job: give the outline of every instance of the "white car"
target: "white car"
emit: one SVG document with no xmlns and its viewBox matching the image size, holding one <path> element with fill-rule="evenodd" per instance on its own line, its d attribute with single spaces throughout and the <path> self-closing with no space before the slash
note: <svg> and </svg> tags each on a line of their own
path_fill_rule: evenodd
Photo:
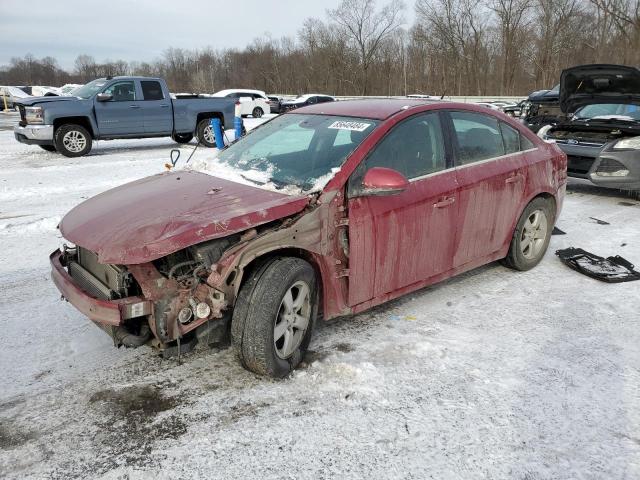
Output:
<svg viewBox="0 0 640 480">
<path fill-rule="evenodd" d="M 244 89 L 225 89 L 213 94 L 214 97 L 237 98 L 240 102 L 241 115 L 246 116 L 251 115 L 255 118 L 259 118 L 266 114 L 271 113 L 268 97 L 264 91 Z"/>
<path fill-rule="evenodd" d="M 19 88 L 12 86 L 0 86 L 0 111 L 5 109 L 5 101 L 7 109 L 15 108 L 15 102 L 19 101 L 19 100 L 31 97 L 31 96 Z"/>
<path fill-rule="evenodd" d="M 475 102 L 476 105 L 479 105 L 484 106 L 492 110 L 501 110 L 500 107 L 492 103 L 488 102 Z"/>
</svg>

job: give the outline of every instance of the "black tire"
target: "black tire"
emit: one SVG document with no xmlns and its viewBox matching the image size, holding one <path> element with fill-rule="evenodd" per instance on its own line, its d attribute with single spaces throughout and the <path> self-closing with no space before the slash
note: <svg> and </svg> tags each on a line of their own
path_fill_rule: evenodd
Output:
<svg viewBox="0 0 640 480">
<path fill-rule="evenodd" d="M 87 129 L 79 125 L 71 124 L 66 124 L 61 126 L 55 131 L 54 138 L 55 147 L 58 152 L 67 157 L 79 157 L 88 154 L 92 147 L 92 139 L 90 134 Z M 83 143 L 79 144 L 75 147 L 68 143 L 68 136 L 65 140 L 66 135 L 71 135 L 79 140 L 80 138 L 84 139 Z"/>
<path fill-rule="evenodd" d="M 207 147 L 212 148 L 216 147 L 216 143 L 211 125 L 211 118 L 207 118 L 202 120 L 198 123 L 196 132 L 198 139 L 199 143 Z"/>
<path fill-rule="evenodd" d="M 524 210 L 516 226 L 511 242 L 508 254 L 501 262 L 506 266 L 516 270 L 525 271 L 530 269 L 537 265 L 542 259 L 548 247 L 555 222 L 555 213 L 552 208 L 552 201 L 539 197 L 531 201 Z M 537 231 L 542 236 L 538 239 L 534 234 L 533 238 L 542 241 L 534 248 L 533 244 L 537 241 L 530 238 L 531 228 L 525 228 L 525 224 L 531 225 L 531 220 L 537 212 L 541 212 L 545 215 L 540 221 L 540 226 Z M 543 238 L 541 230 L 544 226 L 545 229 Z M 528 255 L 524 252 L 531 248 Z"/>
<path fill-rule="evenodd" d="M 39 145 L 39 147 L 48 152 L 56 152 L 56 147 L 53 145 Z"/>
<path fill-rule="evenodd" d="M 279 378 L 286 376 L 299 365 L 302 360 L 310 342 L 317 312 L 318 297 L 315 273 L 310 264 L 303 260 L 291 257 L 280 257 L 268 261 L 252 272 L 241 287 L 233 313 L 231 329 L 232 344 L 240 360 L 245 368 L 259 374 Z M 305 303 L 309 317 L 307 327 L 303 331 L 290 329 L 288 335 L 299 335 L 297 344 L 292 345 L 292 352 L 286 356 L 279 355 L 286 346 L 278 347 L 276 342 L 286 337 L 274 340 L 274 330 L 277 325 L 285 322 L 284 315 L 285 294 L 296 289 L 296 284 L 308 286 L 308 303 Z"/>
<path fill-rule="evenodd" d="M 172 139 L 177 143 L 182 144 L 186 144 L 190 142 L 193 138 L 195 136 L 191 133 L 177 134 L 179 133 L 177 133 L 172 135 Z"/>
<path fill-rule="evenodd" d="M 263 116 L 264 112 L 261 107 L 255 107 L 252 112 L 252 116 L 255 118 L 260 118 Z"/>
</svg>

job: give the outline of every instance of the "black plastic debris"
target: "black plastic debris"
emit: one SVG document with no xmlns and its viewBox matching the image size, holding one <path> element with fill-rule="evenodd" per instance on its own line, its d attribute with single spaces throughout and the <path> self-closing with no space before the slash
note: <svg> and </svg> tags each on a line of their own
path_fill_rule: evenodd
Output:
<svg viewBox="0 0 640 480">
<path fill-rule="evenodd" d="M 554 227 L 551 234 L 554 235 L 564 235 L 567 233 L 565 232 L 557 227 L 558 226 L 554 226 Z"/>
<path fill-rule="evenodd" d="M 609 283 L 618 283 L 636 280 L 640 280 L 640 272 L 636 271 L 634 265 L 627 260 L 619 256 L 616 256 L 604 258 L 585 251 L 583 249 L 572 247 L 556 251 L 556 255 L 569 267 L 587 276 Z"/>
<path fill-rule="evenodd" d="M 593 217 L 588 217 L 593 220 L 598 224 L 601 225 L 610 225 L 610 223 L 603 220 L 601 220 L 597 218 Z"/>
</svg>

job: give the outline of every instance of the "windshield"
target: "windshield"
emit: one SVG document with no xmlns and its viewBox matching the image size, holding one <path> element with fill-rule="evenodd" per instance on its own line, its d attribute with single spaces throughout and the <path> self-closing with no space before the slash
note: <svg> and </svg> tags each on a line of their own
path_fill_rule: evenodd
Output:
<svg viewBox="0 0 640 480">
<path fill-rule="evenodd" d="M 288 114 L 274 118 L 253 131 L 241 140 L 220 152 L 217 158 L 204 161 L 200 165 L 196 164 L 192 168 L 217 176 L 291 194 L 307 193 L 321 190 L 340 168 L 348 156 L 375 128 L 380 123 L 376 120 L 336 116 Z"/>
<path fill-rule="evenodd" d="M 84 99 L 90 98 L 102 89 L 102 87 L 108 82 L 104 79 L 97 79 L 85 85 L 78 88 L 72 92 L 72 95 Z"/>
<path fill-rule="evenodd" d="M 588 105 L 578 110 L 575 114 L 575 119 L 590 119 L 598 117 L 625 117 L 630 120 L 640 121 L 640 106 L 633 104 L 625 104 L 608 103 L 604 104 L 594 104 Z"/>
</svg>

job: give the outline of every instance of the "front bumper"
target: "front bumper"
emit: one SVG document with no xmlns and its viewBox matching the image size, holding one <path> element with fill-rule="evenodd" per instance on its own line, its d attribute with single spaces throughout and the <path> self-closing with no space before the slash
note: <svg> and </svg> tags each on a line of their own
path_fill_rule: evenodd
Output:
<svg viewBox="0 0 640 480">
<path fill-rule="evenodd" d="M 14 136 L 19 142 L 27 144 L 48 145 L 53 145 L 53 137 L 54 129 L 53 125 L 32 125 L 22 126 L 18 125 L 14 127 Z"/>
<path fill-rule="evenodd" d="M 626 190 L 635 190 L 640 189 L 640 150 L 614 150 L 607 146 L 603 147 L 593 147 L 558 143 L 557 145 L 568 155 L 568 175 L 572 177 L 587 179 L 597 186 Z M 600 175 L 601 165 L 610 161 L 619 162 L 629 173 L 624 176 L 608 176 Z"/>
<path fill-rule="evenodd" d="M 122 325 L 128 319 L 152 314 L 152 302 L 146 301 L 139 297 L 131 297 L 113 300 L 104 300 L 95 298 L 89 295 L 76 284 L 65 268 L 64 261 L 64 253 L 56 249 L 50 256 L 51 272 L 52 279 L 63 297 L 77 309 L 90 319 L 98 324 L 116 326 Z"/>
</svg>

